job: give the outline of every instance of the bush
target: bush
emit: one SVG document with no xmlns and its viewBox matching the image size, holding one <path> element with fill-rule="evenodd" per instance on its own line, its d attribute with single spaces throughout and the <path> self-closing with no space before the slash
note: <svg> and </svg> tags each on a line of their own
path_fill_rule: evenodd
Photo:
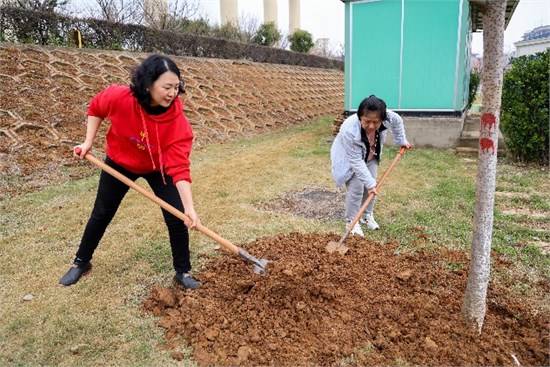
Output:
<svg viewBox="0 0 550 367">
<path fill-rule="evenodd" d="M 501 112 L 501 129 L 507 146 L 515 158 L 520 161 L 545 163 L 549 163 L 549 80 L 550 50 L 529 56 L 521 56 L 511 61 L 512 67 L 504 76 Z"/>
<path fill-rule="evenodd" d="M 474 69 L 472 69 L 470 74 L 469 93 L 467 107 L 468 111 L 471 107 L 476 97 L 478 88 L 480 83 L 480 77 L 478 72 Z"/>
<path fill-rule="evenodd" d="M 252 39 L 253 43 L 265 46 L 272 46 L 282 38 L 281 34 L 277 28 L 274 22 L 268 22 L 261 25 L 256 33 Z"/>
<path fill-rule="evenodd" d="M 180 30 L 183 33 L 195 35 L 207 36 L 211 31 L 211 27 L 205 19 L 201 18 L 197 20 L 183 19 Z"/>
<path fill-rule="evenodd" d="M 227 23 L 219 27 L 213 28 L 211 31 L 214 37 L 221 38 L 233 41 L 237 41 L 237 42 L 241 41 L 247 37 L 244 34 L 240 32 L 239 28 L 231 23 Z"/>
<path fill-rule="evenodd" d="M 297 52 L 305 53 L 309 52 L 314 45 L 312 34 L 304 30 L 297 29 L 289 36 L 290 46 L 290 50 Z"/>
</svg>

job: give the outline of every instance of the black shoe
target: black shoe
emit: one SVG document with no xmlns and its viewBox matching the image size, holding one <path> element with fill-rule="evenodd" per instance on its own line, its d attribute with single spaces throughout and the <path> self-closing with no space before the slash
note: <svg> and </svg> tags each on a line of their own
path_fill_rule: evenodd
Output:
<svg viewBox="0 0 550 367">
<path fill-rule="evenodd" d="M 65 286 L 69 286 L 74 284 L 78 282 L 80 278 L 91 270 L 92 266 L 91 262 L 86 262 L 84 263 L 74 263 L 66 274 L 59 280 L 59 284 Z"/>
<path fill-rule="evenodd" d="M 186 289 L 195 289 L 199 288 L 200 284 L 200 283 L 193 279 L 189 274 L 176 272 L 176 274 L 174 278 L 174 281 L 178 284 L 182 286 Z"/>
</svg>

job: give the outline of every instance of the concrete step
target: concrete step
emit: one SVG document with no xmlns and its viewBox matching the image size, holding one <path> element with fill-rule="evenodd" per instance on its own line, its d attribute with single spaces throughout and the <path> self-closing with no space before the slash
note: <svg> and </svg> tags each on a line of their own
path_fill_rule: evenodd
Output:
<svg viewBox="0 0 550 367">
<path fill-rule="evenodd" d="M 478 131 L 463 131 L 459 139 L 459 146 L 463 145 L 466 146 L 478 146 L 480 137 L 480 132 Z M 503 136 L 499 132 L 499 136 L 498 143 L 499 147 L 505 147 L 505 144 Z"/>
<path fill-rule="evenodd" d="M 479 145 L 479 137 L 475 137 L 465 138 L 461 137 L 459 140 L 458 146 L 461 147 L 468 147 L 477 148 Z M 507 147 L 506 146 L 503 139 L 501 137 L 498 142 L 498 148 L 500 149 L 504 149 Z"/>
<path fill-rule="evenodd" d="M 479 153 L 479 149 L 476 147 L 466 147 L 460 146 L 455 148 L 456 153 L 460 156 L 462 156 L 473 157 L 473 156 L 477 157 Z M 498 157 L 502 157 L 506 156 L 506 150 L 502 148 L 499 147 L 497 151 L 497 155 Z"/>
<path fill-rule="evenodd" d="M 480 129 L 480 122 L 478 121 L 471 122 L 465 121 L 463 127 L 463 131 L 479 131 Z"/>
<path fill-rule="evenodd" d="M 479 138 L 465 138 L 461 137 L 459 140 L 458 147 L 471 148 L 477 148 L 479 145 Z"/>
<path fill-rule="evenodd" d="M 461 138 L 468 139 L 479 139 L 480 134 L 479 130 L 463 130 L 461 134 Z"/>
</svg>

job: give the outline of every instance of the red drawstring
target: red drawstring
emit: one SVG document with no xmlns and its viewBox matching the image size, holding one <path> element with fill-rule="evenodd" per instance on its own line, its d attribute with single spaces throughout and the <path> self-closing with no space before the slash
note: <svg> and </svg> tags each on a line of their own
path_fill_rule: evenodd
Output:
<svg viewBox="0 0 550 367">
<path fill-rule="evenodd" d="M 155 123 L 155 125 L 157 140 L 159 155 L 159 161 L 161 174 L 163 181 L 164 185 L 167 185 L 166 182 L 164 174 L 163 163 L 162 155 L 162 151 L 160 143 L 158 128 L 158 123 Z"/>
<path fill-rule="evenodd" d="M 150 146 L 149 136 L 148 133 L 147 126 L 144 115 L 143 114 L 142 108 L 140 108 L 140 112 L 141 118 L 146 140 L 146 143 L 149 155 L 153 166 L 153 170 L 157 169 L 156 168 L 156 167 Z M 166 182 L 163 170 L 162 153 L 159 136 L 158 129 L 158 125 L 159 124 L 155 123 L 155 127 L 156 131 L 158 148 L 159 154 L 159 158 L 160 170 L 163 181 L 163 182 L 166 186 Z"/>
</svg>

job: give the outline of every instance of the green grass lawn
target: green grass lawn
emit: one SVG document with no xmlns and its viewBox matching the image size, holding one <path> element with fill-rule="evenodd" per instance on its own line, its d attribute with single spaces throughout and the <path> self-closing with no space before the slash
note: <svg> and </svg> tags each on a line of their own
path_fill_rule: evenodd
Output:
<svg viewBox="0 0 550 367">
<path fill-rule="evenodd" d="M 181 363 L 172 359 L 170 352 L 156 346 L 162 342 L 163 329 L 157 327 L 155 318 L 140 311 L 140 306 L 154 284 L 170 285 L 173 276 L 167 235 L 160 208 L 135 192 L 129 193 L 94 256 L 94 269 L 87 279 L 70 288 L 58 288 L 57 281 L 67 269 L 75 253 L 94 200 L 98 180 L 95 175 L 1 202 L 0 241 L 0 365 L 30 366 L 39 365 L 76 366 L 109 365 L 168 366 L 190 366 L 195 364 L 188 358 Z M 311 124 L 265 135 L 207 147 L 192 154 L 193 193 L 196 207 L 203 224 L 234 243 L 247 243 L 259 237 L 291 232 L 344 232 L 343 221 L 317 221 L 291 215 L 260 210 L 260 204 L 294 191 L 308 189 L 335 190 L 330 173 L 331 118 L 324 118 Z M 400 244 L 395 253 L 413 250 L 415 241 L 423 241 L 427 246 L 446 247 L 468 251 L 471 243 L 475 198 L 476 158 L 461 158 L 451 150 L 413 149 L 405 153 L 388 177 L 378 196 L 376 217 L 383 230 L 366 234 L 383 245 L 394 240 Z M 513 275 L 521 279 L 511 291 L 519 297 L 529 297 L 529 283 L 550 277 L 550 257 L 538 248 L 550 242 L 550 184 L 548 169 L 537 167 L 519 167 L 500 160 L 498 167 L 493 247 L 494 251 L 514 262 L 509 274 L 492 274 L 494 281 Z M 211 256 L 225 256 L 216 243 L 200 233 L 192 232 L 192 262 L 197 272 Z M 397 152 L 397 148 L 386 147 L 380 172 L 384 170 Z M 182 344 L 180 351 L 188 356 L 189 350 Z M 467 264 L 447 264 L 451 267 L 467 267 Z M 29 302 L 22 298 L 27 295 L 33 295 Z"/>
</svg>

